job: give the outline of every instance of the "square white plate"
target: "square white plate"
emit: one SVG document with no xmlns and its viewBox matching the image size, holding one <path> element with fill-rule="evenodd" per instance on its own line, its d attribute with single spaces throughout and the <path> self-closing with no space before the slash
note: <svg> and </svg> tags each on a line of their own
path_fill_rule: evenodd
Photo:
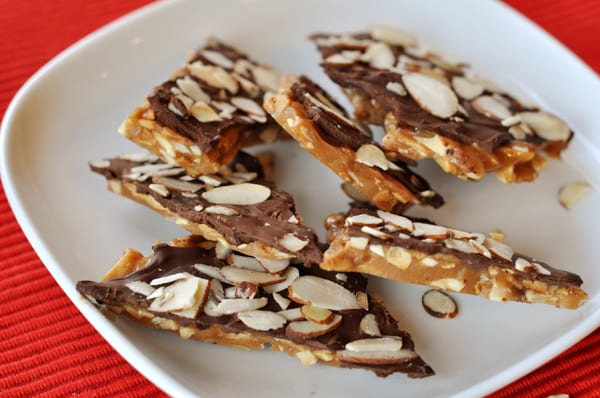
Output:
<svg viewBox="0 0 600 398">
<path fill-rule="evenodd" d="M 600 233 L 600 154 L 599 80 L 588 68 L 550 37 L 499 2 L 466 0 L 444 1 L 278 1 L 274 0 L 190 1 L 157 2 L 106 27 L 68 49 L 33 76 L 14 99 L 5 116 L 1 134 L 1 171 L 6 193 L 19 223 L 39 256 L 72 301 L 110 344 L 155 384 L 173 396 L 228 397 L 232 396 L 297 397 L 479 396 L 494 391 L 566 349 L 600 325 L 600 275 L 597 271 L 596 241 Z M 302 367 L 295 358 L 273 352 L 248 352 L 183 340 L 166 332 L 145 329 L 128 321 L 107 319 L 75 291 L 76 280 L 98 280 L 126 247 L 135 247 L 147 253 L 155 240 L 167 240 L 186 233 L 144 207 L 105 191 L 103 179 L 89 172 L 86 161 L 139 150 L 114 131 L 147 93 L 185 60 L 187 52 L 214 35 L 285 72 L 304 73 L 316 79 L 340 99 L 342 94 L 325 77 L 318 67 L 319 55 L 306 37 L 315 31 L 350 32 L 363 29 L 373 23 L 386 23 L 414 33 L 440 52 L 471 63 L 483 74 L 565 118 L 577 133 L 562 162 L 553 160 L 535 183 L 505 186 L 490 176 L 480 183 L 464 183 L 426 162 L 418 169 L 448 201 L 440 211 L 417 209 L 412 212 L 458 228 L 487 232 L 501 229 L 514 249 L 581 275 L 592 300 L 576 311 L 562 310 L 543 305 L 501 304 L 455 294 L 461 313 L 453 320 L 439 320 L 426 314 L 419 301 L 425 288 L 371 278 L 371 290 L 382 294 L 406 330 L 410 331 L 422 356 L 437 372 L 437 376 L 414 381 L 398 374 L 381 380 L 369 372 L 343 370 L 324 366 Z M 337 177 L 292 143 L 276 145 L 279 185 L 293 194 L 306 221 L 322 234 L 321 223 L 326 214 L 347 208 Z M 561 185 L 576 180 L 587 180 L 596 190 L 569 212 L 558 205 L 557 192 Z"/>
</svg>

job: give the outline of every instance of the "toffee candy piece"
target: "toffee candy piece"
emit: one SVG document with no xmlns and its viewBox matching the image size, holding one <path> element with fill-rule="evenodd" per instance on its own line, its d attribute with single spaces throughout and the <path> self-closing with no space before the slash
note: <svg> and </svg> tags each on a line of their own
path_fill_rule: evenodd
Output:
<svg viewBox="0 0 600 398">
<path fill-rule="evenodd" d="M 165 162 L 185 168 L 188 174 L 192 176 L 216 172 L 220 165 L 229 163 L 233 159 L 239 148 L 275 140 L 282 131 L 264 111 L 261 105 L 265 92 L 278 90 L 279 84 L 279 75 L 269 67 L 258 64 L 236 49 L 214 39 L 209 39 L 206 45 L 194 53 L 187 63 L 173 74 L 170 79 L 157 87 L 147 98 L 147 102 L 132 113 L 120 126 L 119 132 L 127 138 L 161 158 Z"/>
<path fill-rule="evenodd" d="M 216 243 L 191 236 L 154 246 L 152 255 L 146 257 L 130 248 L 101 282 L 81 281 L 77 283 L 78 291 L 99 306 L 103 306 L 119 314 L 124 314 L 148 326 L 172 331 L 183 337 L 232 347 L 258 350 L 268 346 L 272 349 L 294 355 L 306 366 L 318 362 L 339 367 L 369 369 L 382 377 L 398 372 L 416 378 L 434 375 L 433 370 L 419 357 L 409 334 L 401 330 L 382 302 L 366 293 L 367 279 L 359 274 L 343 274 L 323 271 L 317 267 L 306 268 L 299 264 L 286 264 L 274 273 L 270 273 L 260 258 L 248 257 L 235 253 L 223 254 Z M 328 313 L 329 317 L 312 320 L 311 314 Z M 232 281 L 231 274 L 235 272 L 246 277 Z M 277 275 L 279 282 L 256 282 L 271 280 Z M 308 309 L 306 301 L 313 302 Z"/>
<path fill-rule="evenodd" d="M 177 223 L 190 232 L 221 243 L 228 247 L 250 255 L 277 260 L 301 258 L 308 264 L 318 264 L 322 258 L 322 252 L 317 245 L 317 237 L 312 230 L 302 225 L 301 218 L 296 212 L 293 198 L 287 193 L 276 189 L 275 184 L 263 178 L 263 170 L 257 159 L 241 150 L 232 163 L 221 167 L 217 173 L 202 175 L 196 178 L 188 176 L 182 168 L 172 166 L 161 161 L 152 155 L 130 155 L 90 162 L 91 169 L 107 178 L 109 190 L 145 205 Z"/>
<path fill-rule="evenodd" d="M 478 180 L 491 171 L 504 183 L 533 181 L 548 162 L 541 152 L 557 158 L 561 151 L 566 148 L 573 134 L 565 123 L 556 117 L 519 101 L 492 83 L 474 75 L 467 65 L 450 61 L 430 51 L 410 35 L 387 27 L 378 26 L 365 33 L 346 35 L 316 34 L 310 37 L 317 45 L 323 60 L 322 66 L 326 74 L 343 89 L 355 108 L 355 115 L 360 120 L 384 126 L 386 134 L 382 143 L 384 150 L 402 157 L 413 159 L 432 158 L 446 171 L 466 180 Z"/>
<path fill-rule="evenodd" d="M 353 208 L 345 217 L 329 217 L 327 227 L 335 231 L 330 246 L 325 252 L 321 267 L 326 270 L 344 272 L 361 272 L 399 281 L 425 285 L 441 290 L 478 295 L 490 300 L 549 304 L 559 307 L 573 309 L 579 307 L 589 296 L 580 288 L 582 281 L 578 275 L 551 267 L 544 263 L 514 252 L 512 248 L 493 237 L 478 233 L 467 232 L 434 224 L 430 222 L 384 212 Z"/>
<path fill-rule="evenodd" d="M 331 169 L 346 182 L 352 184 L 355 188 L 378 208 L 395 212 L 400 211 L 412 204 L 420 204 L 438 207 L 444 203 L 442 197 L 432 190 L 425 180 L 410 170 L 403 161 L 391 162 L 382 150 L 360 126 L 349 118 L 345 111 L 321 88 L 306 77 L 302 76 L 298 78 L 290 78 L 292 84 L 289 89 L 283 91 L 276 95 L 267 96 L 264 106 L 267 111 L 301 146 Z"/>
</svg>

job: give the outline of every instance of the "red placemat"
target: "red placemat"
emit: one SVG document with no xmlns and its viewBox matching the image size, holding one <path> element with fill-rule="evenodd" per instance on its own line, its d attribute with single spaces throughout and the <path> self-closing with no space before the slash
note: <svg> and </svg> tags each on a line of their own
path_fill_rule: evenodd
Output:
<svg viewBox="0 0 600 398">
<path fill-rule="evenodd" d="M 8 205 L 4 191 L 0 188 L 0 339 L 0 396 L 13 397 L 52 396 L 116 396 L 141 397 L 164 396 L 162 392 L 137 372 L 98 335 L 66 297 L 39 260 L 21 231 Z M 92 2 L 80 0 L 38 0 L 16 1 L 0 0 L 0 113 L 2 117 L 10 100 L 30 75 L 59 52 L 90 32 L 112 20 L 149 2 L 145 0 L 97 0 Z M 494 397 L 545 397 L 552 394 L 566 393 L 573 397 L 600 396 L 600 329 L 544 366 L 492 395 Z M 600 20 L 600 0 L 558 0 L 551 2 L 540 0 L 507 0 L 509 4 L 537 23 L 561 41 L 596 71 L 600 73 L 600 35 L 597 30 Z"/>
</svg>

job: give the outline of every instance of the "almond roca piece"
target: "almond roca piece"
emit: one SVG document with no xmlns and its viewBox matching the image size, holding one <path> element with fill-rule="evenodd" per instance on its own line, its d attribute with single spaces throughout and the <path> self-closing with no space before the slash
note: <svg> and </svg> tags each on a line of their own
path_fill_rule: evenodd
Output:
<svg viewBox="0 0 600 398">
<path fill-rule="evenodd" d="M 435 224 L 423 219 L 416 219 L 381 211 L 362 209 L 353 209 L 346 215 L 330 215 L 325 222 L 329 230 L 330 246 L 325 252 L 321 268 L 331 271 L 346 272 L 360 272 L 388 279 L 429 286 L 440 290 L 477 295 L 493 301 L 511 301 L 548 304 L 563 308 L 575 309 L 588 299 L 588 295 L 581 289 L 582 279 L 576 274 L 554 268 L 531 257 L 515 253 L 511 247 L 502 242 L 503 236 L 497 232 L 487 236 L 482 233 L 464 231 Z"/>
<path fill-rule="evenodd" d="M 417 355 L 411 336 L 401 329 L 380 300 L 366 293 L 367 278 L 357 273 L 326 272 L 316 267 L 305 268 L 299 263 L 266 261 L 231 251 L 217 242 L 207 241 L 197 236 L 189 236 L 153 246 L 153 254 L 146 257 L 132 249 L 128 249 L 101 282 L 81 281 L 77 282 L 77 290 L 97 306 L 131 318 L 147 326 L 175 332 L 183 338 L 192 338 L 205 342 L 238 348 L 259 350 L 268 347 L 297 357 L 303 365 L 312 365 L 318 362 L 338 367 L 370 370 L 382 378 L 394 373 L 404 373 L 413 378 L 431 376 L 435 372 Z"/>
<path fill-rule="evenodd" d="M 322 88 L 305 76 L 295 77 L 286 77 L 286 83 L 291 86 L 287 89 L 282 89 L 280 93 L 266 96 L 264 106 L 267 111 L 299 144 L 303 149 L 310 153 L 333 171 L 347 183 L 351 184 L 357 191 L 378 208 L 388 211 L 400 212 L 412 204 L 418 204 L 439 207 L 444 203 L 443 198 L 431 188 L 425 180 L 410 170 L 405 162 L 389 160 L 384 152 L 361 126 L 349 118 L 347 114 Z"/>
<path fill-rule="evenodd" d="M 143 105 L 136 109 L 119 127 L 119 132 L 130 140 L 159 157 L 165 162 L 185 168 L 188 174 L 192 176 L 216 172 L 221 165 L 231 162 L 240 147 L 272 142 L 282 134 L 287 136 L 265 112 L 261 106 L 265 92 L 279 90 L 279 74 L 269 67 L 256 63 L 238 50 L 215 39 L 209 39 L 206 45 L 194 53 L 185 65 L 175 72 L 168 81 L 156 87 Z"/>
<path fill-rule="evenodd" d="M 201 235 L 210 240 L 218 241 L 226 246 L 249 255 L 272 260 L 287 260 L 298 257 L 308 264 L 318 264 L 322 258 L 322 252 L 317 243 L 317 237 L 313 230 L 303 225 L 301 217 L 296 213 L 294 200 L 289 193 L 277 190 L 274 183 L 264 179 L 262 166 L 256 157 L 240 151 L 232 163 L 221 167 L 217 173 L 201 175 L 195 178 L 185 174 L 185 169 L 166 164 L 152 154 L 131 154 L 109 159 L 101 159 L 90 163 L 91 170 L 107 178 L 109 191 L 131 199 L 152 209 L 196 235 Z"/>
<path fill-rule="evenodd" d="M 369 32 L 354 34 L 315 34 L 310 37 L 321 53 L 324 72 L 341 87 L 352 103 L 358 120 L 382 126 L 386 133 L 382 142 L 383 149 L 400 157 L 414 159 L 433 158 L 443 170 L 465 180 L 479 180 L 487 173 L 494 173 L 504 183 L 533 181 L 548 162 L 543 152 L 553 157 L 559 157 L 561 151 L 566 148 L 573 135 L 568 126 L 557 117 L 519 100 L 491 82 L 476 75 L 468 65 L 449 60 L 430 50 L 411 35 L 386 26 L 373 26 Z"/>
</svg>

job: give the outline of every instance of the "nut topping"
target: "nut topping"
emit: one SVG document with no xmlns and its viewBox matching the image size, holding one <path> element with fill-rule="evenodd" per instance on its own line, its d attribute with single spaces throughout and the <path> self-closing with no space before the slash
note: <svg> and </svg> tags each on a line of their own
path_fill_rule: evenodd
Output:
<svg viewBox="0 0 600 398">
<path fill-rule="evenodd" d="M 559 201 L 562 206 L 567 209 L 571 208 L 588 194 L 591 190 L 591 186 L 584 182 L 572 182 L 561 187 L 559 191 Z"/>
<path fill-rule="evenodd" d="M 333 310 L 339 310 L 360 309 L 361 307 L 354 294 L 342 286 L 326 279 L 314 276 L 302 276 L 293 281 L 289 288 L 289 298 L 296 302 L 303 304 L 309 304 L 318 307 Z"/>
<path fill-rule="evenodd" d="M 454 76 L 451 82 L 453 88 L 459 96 L 467 100 L 470 100 L 475 98 L 482 94 L 484 90 L 484 86 L 479 83 L 464 77 L 460 76 Z"/>
<path fill-rule="evenodd" d="M 308 245 L 309 241 L 307 240 L 303 240 L 297 237 L 292 233 L 287 233 L 280 241 L 281 245 L 288 250 L 293 253 L 295 253 L 301 250 Z"/>
<path fill-rule="evenodd" d="M 339 327 L 342 323 L 342 316 L 338 314 L 334 314 L 333 318 L 330 323 L 321 324 L 310 321 L 294 321 L 289 324 L 286 329 L 286 335 L 292 338 L 312 338 L 323 335 L 332 331 Z"/>
<path fill-rule="evenodd" d="M 434 289 L 430 289 L 425 292 L 422 297 L 422 304 L 427 313 L 435 317 L 442 318 L 446 317 L 453 318 L 458 314 L 458 308 L 455 301 L 446 293 Z"/>
<path fill-rule="evenodd" d="M 349 351 L 356 352 L 367 352 L 390 351 L 398 351 L 402 349 L 403 344 L 402 339 L 398 337 L 386 336 L 387 337 L 372 338 L 356 340 L 348 343 L 345 345 L 345 349 Z"/>
<path fill-rule="evenodd" d="M 389 169 L 389 163 L 384 153 L 381 149 L 376 146 L 372 144 L 365 144 L 360 147 L 356 152 L 355 159 L 358 163 L 364 164 L 371 167 L 377 167 L 385 171 Z"/>
<path fill-rule="evenodd" d="M 522 112 L 518 114 L 523 122 L 532 128 L 536 134 L 544 139 L 551 141 L 567 141 L 571 135 L 571 133 L 568 127 L 563 121 L 552 115 L 544 112 Z"/>
<path fill-rule="evenodd" d="M 368 214 L 359 214 L 354 216 L 348 217 L 345 222 L 347 226 L 348 225 L 371 226 L 380 225 L 383 221 L 382 219 L 372 216 Z"/>
<path fill-rule="evenodd" d="M 260 272 L 233 266 L 226 266 L 221 268 L 221 274 L 228 282 L 233 284 L 250 283 L 258 286 L 269 285 L 281 282 L 286 278 L 282 275 L 270 274 L 266 272 Z"/>
<path fill-rule="evenodd" d="M 235 298 L 226 298 L 219 302 L 215 309 L 215 312 L 224 315 L 230 315 L 242 312 L 260 309 L 268 304 L 268 300 L 265 296 L 260 298 L 249 299 Z"/>
<path fill-rule="evenodd" d="M 490 96 L 481 96 L 472 101 L 473 107 L 480 113 L 489 118 L 496 120 L 504 120 L 510 118 L 512 114 L 506 105 L 505 105 L 499 101 L 494 97 Z"/>
<path fill-rule="evenodd" d="M 212 203 L 219 204 L 242 205 L 252 205 L 260 203 L 268 199 L 271 194 L 271 190 L 266 186 L 250 183 L 242 183 L 240 184 L 230 185 L 217 187 L 209 191 L 203 192 L 201 196 L 206 200 Z"/>
<path fill-rule="evenodd" d="M 455 114 L 458 110 L 458 99 L 452 90 L 443 83 L 436 79 L 424 74 L 411 72 L 402 75 L 404 85 L 412 97 L 423 110 L 431 114 L 440 118 L 448 118 Z"/>
<path fill-rule="evenodd" d="M 301 307 L 301 312 L 304 317 L 308 320 L 320 324 L 328 324 L 333 320 L 334 314 L 333 312 L 327 309 L 316 307 L 308 304 Z"/>
<path fill-rule="evenodd" d="M 361 320 L 360 323 L 360 331 L 365 334 L 372 336 L 381 336 L 381 334 L 375 315 L 371 313 L 367 313 Z"/>
<path fill-rule="evenodd" d="M 389 44 L 393 45 L 397 45 L 405 47 L 411 47 L 416 45 L 416 41 L 415 37 L 408 33 L 398 30 L 394 28 L 382 25 L 373 25 L 369 30 L 372 37 L 376 40 L 380 40 Z"/>
<path fill-rule="evenodd" d="M 165 287 L 161 295 L 153 300 L 149 307 L 149 311 L 162 312 L 172 312 L 185 317 L 194 318 L 199 309 L 204 303 L 208 297 L 209 291 L 209 281 L 201 278 L 189 275 Z"/>
<path fill-rule="evenodd" d="M 405 362 L 413 359 L 417 357 L 417 355 L 414 351 L 406 349 L 402 349 L 398 351 L 375 351 L 357 352 L 346 350 L 337 351 L 336 355 L 340 361 L 359 364 L 378 365 L 390 365 Z"/>
<path fill-rule="evenodd" d="M 281 328 L 287 323 L 287 319 L 280 315 L 271 311 L 257 310 L 251 310 L 237 313 L 237 318 L 247 326 L 253 329 L 263 331 L 273 330 Z"/>
</svg>

